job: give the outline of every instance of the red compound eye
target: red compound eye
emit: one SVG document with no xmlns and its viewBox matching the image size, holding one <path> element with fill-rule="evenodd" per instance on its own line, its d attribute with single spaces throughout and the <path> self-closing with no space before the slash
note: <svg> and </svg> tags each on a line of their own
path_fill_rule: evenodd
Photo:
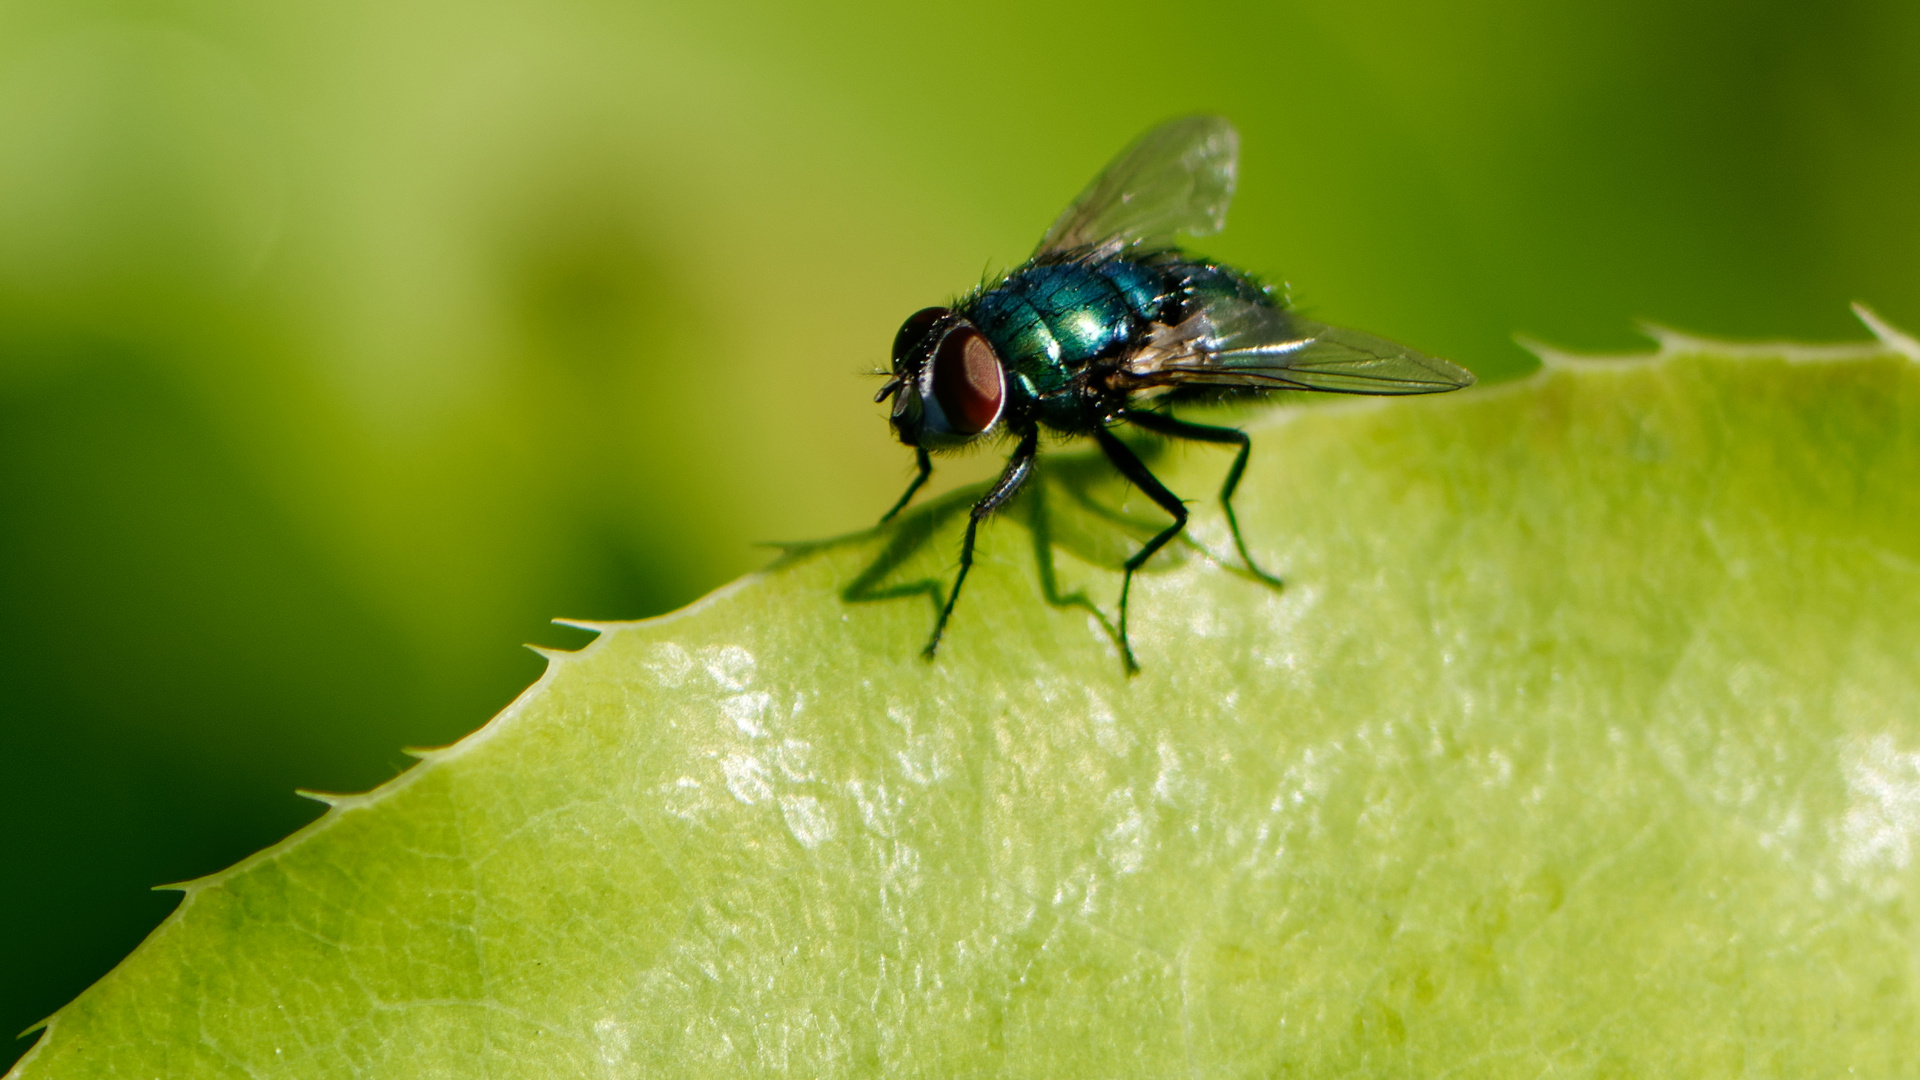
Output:
<svg viewBox="0 0 1920 1080">
<path fill-rule="evenodd" d="M 934 353 L 931 384 L 941 410 L 954 434 L 973 435 L 991 428 L 1000 416 L 1005 396 L 1005 381 L 1002 366 L 991 344 L 981 332 L 970 326 L 961 326 L 946 334 Z"/>
</svg>

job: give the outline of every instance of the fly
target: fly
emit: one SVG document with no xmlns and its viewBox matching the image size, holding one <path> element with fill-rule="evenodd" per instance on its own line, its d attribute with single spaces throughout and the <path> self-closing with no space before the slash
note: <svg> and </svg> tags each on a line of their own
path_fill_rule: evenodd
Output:
<svg viewBox="0 0 1920 1080">
<path fill-rule="evenodd" d="M 1027 263 L 947 306 L 922 309 L 905 320 L 893 343 L 891 376 L 874 400 L 892 399 L 891 424 L 900 441 L 916 450 L 918 473 L 882 522 L 901 512 L 932 472 L 931 454 L 1006 435 L 1016 444 L 999 478 L 971 508 L 957 575 L 924 652 L 935 654 L 971 566 L 978 526 L 1032 477 L 1042 427 L 1063 436 L 1091 436 L 1114 466 L 1174 520 L 1125 562 L 1117 633 L 1128 673 L 1139 671 L 1127 633 L 1129 592 L 1134 573 L 1186 526 L 1189 511 L 1112 431 L 1121 423 L 1172 438 L 1238 447 L 1219 495 L 1237 551 L 1253 574 L 1278 585 L 1252 561 L 1230 502 L 1248 462 L 1251 441 L 1241 430 L 1184 421 L 1166 410 L 1176 402 L 1279 389 L 1377 395 L 1422 394 L 1460 389 L 1475 382 L 1467 370 L 1372 335 L 1308 321 L 1244 271 L 1187 254 L 1174 244 L 1176 233 L 1203 237 L 1221 230 L 1236 181 L 1238 135 L 1224 118 L 1194 115 L 1153 128 L 1114 159 L 1054 222 Z"/>
</svg>

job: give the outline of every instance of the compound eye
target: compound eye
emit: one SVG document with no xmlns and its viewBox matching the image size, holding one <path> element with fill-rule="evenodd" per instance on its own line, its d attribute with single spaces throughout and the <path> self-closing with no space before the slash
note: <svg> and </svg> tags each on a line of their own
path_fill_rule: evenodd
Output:
<svg viewBox="0 0 1920 1080">
<path fill-rule="evenodd" d="M 973 435 L 988 430 L 999 419 L 1005 400 L 1005 378 L 1002 366 L 990 342 L 978 329 L 963 325 L 946 334 L 934 353 L 930 383 L 941 411 L 954 434 Z"/>
<path fill-rule="evenodd" d="M 950 309 L 939 307 L 929 307 L 916 312 L 905 321 L 897 333 L 893 345 L 891 357 L 896 373 L 900 369 L 903 358 L 920 347 L 937 324 L 951 315 Z"/>
</svg>

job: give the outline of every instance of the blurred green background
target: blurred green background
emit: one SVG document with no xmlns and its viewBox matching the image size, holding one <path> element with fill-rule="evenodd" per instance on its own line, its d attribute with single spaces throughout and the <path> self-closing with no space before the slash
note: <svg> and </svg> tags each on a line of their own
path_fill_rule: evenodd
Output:
<svg viewBox="0 0 1920 1080">
<path fill-rule="evenodd" d="M 754 541 L 830 535 L 870 524 L 910 475 L 864 380 L 904 315 L 1023 257 L 1050 219 L 1110 155 L 1151 122 L 1192 110 L 1223 111 L 1243 129 L 1242 181 L 1228 231 L 1203 249 L 1283 281 L 1310 312 L 1405 340 L 1498 379 L 1530 369 L 1513 331 L 1588 350 L 1636 348 L 1635 318 L 1730 336 L 1861 338 L 1845 304 L 1861 298 L 1906 327 L 1920 326 L 1920 5 L 1624 2 L 1169 4 L 673 5 L 557 0 L 110 3 L 64 0 L 0 5 L 0 827 L 0 1027 L 18 1031 L 70 998 L 128 951 L 175 901 L 147 887 L 220 869 L 319 814 L 291 789 L 361 790 L 404 768 L 401 745 L 447 743 L 481 723 L 541 671 L 519 642 L 579 643 L 548 617 L 631 618 L 664 612 L 767 560 Z M 950 483 L 992 467 L 979 460 L 941 474 Z"/>
</svg>

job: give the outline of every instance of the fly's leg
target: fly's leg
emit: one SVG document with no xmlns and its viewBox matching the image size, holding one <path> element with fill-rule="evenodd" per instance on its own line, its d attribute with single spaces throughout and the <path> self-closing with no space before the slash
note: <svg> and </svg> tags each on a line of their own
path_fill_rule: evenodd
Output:
<svg viewBox="0 0 1920 1080">
<path fill-rule="evenodd" d="M 918 473 L 904 493 L 896 503 L 879 521 L 884 524 L 898 514 L 910 501 L 913 496 L 928 479 L 933 468 L 927 449 L 916 447 Z"/>
<path fill-rule="evenodd" d="M 971 566 L 977 529 L 981 521 L 1014 495 L 1031 475 L 1037 455 L 1038 431 L 1037 426 L 1023 433 L 1017 446 L 1001 475 L 990 490 L 972 506 L 962 548 L 958 575 L 923 655 L 933 658 Z"/>
<path fill-rule="evenodd" d="M 1094 432 L 1097 442 L 1117 469 L 1174 518 L 1174 522 L 1147 542 L 1144 547 L 1125 563 L 1122 590 L 1119 603 L 1119 634 L 1125 665 L 1129 675 L 1140 670 L 1132 650 L 1128 633 L 1128 600 L 1132 578 L 1136 570 L 1185 527 L 1189 515 L 1184 503 L 1160 483 L 1131 450 L 1105 427 L 1097 427 Z"/>
<path fill-rule="evenodd" d="M 1281 579 L 1264 571 L 1254 562 L 1244 541 L 1231 500 L 1248 462 L 1250 453 L 1250 440 L 1245 432 L 1236 429 L 1189 423 L 1160 413 L 1128 410 L 1122 414 L 1125 420 L 1143 429 L 1173 438 L 1195 441 L 1239 446 L 1239 450 L 1220 492 L 1220 500 L 1226 515 L 1235 545 L 1248 570 L 1265 583 L 1277 587 L 1282 585 Z"/>
</svg>

